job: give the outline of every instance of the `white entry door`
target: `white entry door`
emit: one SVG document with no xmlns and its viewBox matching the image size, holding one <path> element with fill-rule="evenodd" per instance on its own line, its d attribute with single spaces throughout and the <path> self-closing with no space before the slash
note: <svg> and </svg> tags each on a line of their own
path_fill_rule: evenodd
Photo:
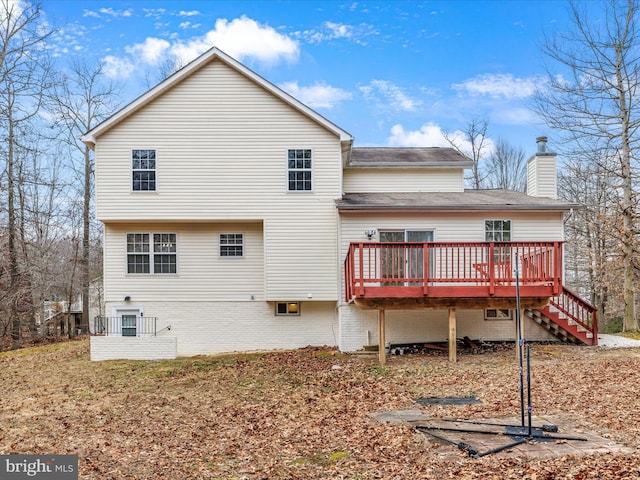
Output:
<svg viewBox="0 0 640 480">
<path fill-rule="evenodd" d="M 116 307 L 112 319 L 111 332 L 112 330 L 114 336 L 124 336 L 133 337 L 142 336 L 143 332 L 143 320 L 141 308 L 132 308 L 128 307 L 124 308 L 120 308 Z"/>
</svg>

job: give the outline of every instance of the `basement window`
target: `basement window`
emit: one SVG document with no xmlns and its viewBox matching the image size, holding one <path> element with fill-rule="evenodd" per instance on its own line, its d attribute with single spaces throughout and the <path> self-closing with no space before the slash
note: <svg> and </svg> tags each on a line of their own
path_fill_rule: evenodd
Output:
<svg viewBox="0 0 640 480">
<path fill-rule="evenodd" d="M 300 315 L 300 302 L 276 302 L 276 316 L 296 316 Z"/>
<path fill-rule="evenodd" d="M 500 320 L 504 320 L 509 321 L 513 319 L 512 310 L 506 309 L 485 309 L 484 314 L 484 319 L 488 321 Z"/>
</svg>

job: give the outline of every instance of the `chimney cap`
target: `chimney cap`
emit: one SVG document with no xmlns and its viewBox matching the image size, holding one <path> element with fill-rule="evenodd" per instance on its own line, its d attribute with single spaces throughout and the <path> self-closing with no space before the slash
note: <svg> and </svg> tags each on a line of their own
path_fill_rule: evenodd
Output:
<svg viewBox="0 0 640 480">
<path fill-rule="evenodd" d="M 547 136 L 540 136 L 536 138 L 537 147 L 537 153 L 546 153 Z"/>
</svg>

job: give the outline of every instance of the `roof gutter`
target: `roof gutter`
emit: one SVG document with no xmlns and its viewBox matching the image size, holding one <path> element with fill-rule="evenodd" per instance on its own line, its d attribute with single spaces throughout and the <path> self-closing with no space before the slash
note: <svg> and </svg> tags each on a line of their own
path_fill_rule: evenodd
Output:
<svg viewBox="0 0 640 480">
<path fill-rule="evenodd" d="M 554 211 L 563 212 L 572 210 L 579 207 L 576 205 L 463 205 L 441 205 L 437 206 L 429 205 L 418 205 L 410 206 L 388 205 L 384 206 L 380 205 L 338 205 L 337 206 L 338 211 L 361 212 L 389 212 L 426 211 L 435 212 L 442 211 L 447 212 L 456 211 L 460 212 L 475 211 L 485 211 L 489 210 L 494 211 L 506 210 L 521 211 Z"/>
</svg>

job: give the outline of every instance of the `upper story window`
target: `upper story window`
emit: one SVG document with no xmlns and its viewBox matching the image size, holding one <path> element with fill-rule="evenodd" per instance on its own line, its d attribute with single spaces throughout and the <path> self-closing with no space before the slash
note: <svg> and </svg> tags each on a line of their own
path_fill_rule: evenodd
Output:
<svg viewBox="0 0 640 480">
<path fill-rule="evenodd" d="M 244 248 L 243 234 L 239 233 L 233 234 L 226 233 L 224 234 L 220 234 L 220 257 L 242 257 Z"/>
<path fill-rule="evenodd" d="M 176 233 L 129 233 L 127 236 L 127 273 L 134 274 L 174 274 L 177 272 Z"/>
<path fill-rule="evenodd" d="M 156 191 L 156 149 L 132 149 L 132 187 L 133 191 Z"/>
<path fill-rule="evenodd" d="M 502 242 L 511 241 L 511 220 L 485 220 L 485 241 L 492 242 L 490 241 L 498 242 Z"/>
<path fill-rule="evenodd" d="M 485 220 L 485 241 L 490 242 L 507 242 L 511 241 L 511 220 Z M 494 252 L 494 262 L 508 262 L 511 257 L 511 246 L 496 246 Z"/>
<path fill-rule="evenodd" d="M 312 191 L 312 153 L 311 149 L 288 149 L 288 191 Z"/>
</svg>

